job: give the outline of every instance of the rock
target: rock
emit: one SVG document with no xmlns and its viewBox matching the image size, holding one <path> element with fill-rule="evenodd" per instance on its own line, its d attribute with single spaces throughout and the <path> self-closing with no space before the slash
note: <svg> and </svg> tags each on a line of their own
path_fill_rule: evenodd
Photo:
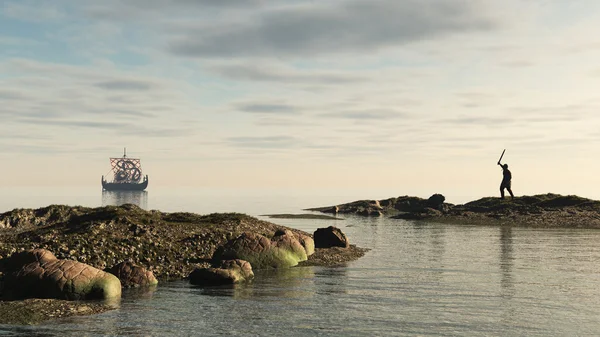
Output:
<svg viewBox="0 0 600 337">
<path fill-rule="evenodd" d="M 76 260 L 102 270 L 110 268 L 123 261 L 128 261 L 151 270 L 158 280 L 186 279 L 199 263 L 206 263 L 201 267 L 206 267 L 218 248 L 245 232 L 262 234 L 270 239 L 275 231 L 286 227 L 239 213 L 216 213 L 205 215 L 189 213 L 166 213 L 158 211 L 146 211 L 136 207 L 124 206 L 108 206 L 93 208 L 52 205 L 44 208 L 25 211 L 13 211 L 0 214 L 2 220 L 21 213 L 32 217 L 15 227 L 11 221 L 10 229 L 0 229 L 0 256 L 4 260 L 16 252 L 34 248 L 43 248 L 53 252 L 58 259 Z M 312 237 L 311 233 L 293 230 L 305 253 L 311 254 L 310 239 L 303 240 L 297 233 Z M 4 270 L 0 259 L 0 271 Z"/>
<path fill-rule="evenodd" d="M 283 233 L 279 233 L 271 239 L 259 234 L 246 232 L 234 239 L 229 241 L 224 245 L 218 248 L 213 257 L 213 261 L 237 259 L 248 261 L 251 265 L 253 269 L 274 268 L 283 268 L 295 266 L 300 262 L 307 260 L 308 257 L 305 249 L 291 231 L 286 231 Z"/>
<path fill-rule="evenodd" d="M 116 265 L 107 271 L 119 278 L 119 279 L 123 288 L 140 287 L 154 286 L 158 284 L 158 280 L 157 280 L 152 272 L 148 270 L 129 261 L 125 261 Z"/>
<path fill-rule="evenodd" d="M 3 297 L 10 299 L 37 298 L 49 298 L 73 300 L 118 298 L 121 294 L 121 285 L 119 279 L 115 276 L 80 262 L 69 260 L 57 260 L 52 253 L 42 248 L 14 254 L 15 259 L 10 266 L 16 266 L 16 261 L 22 261 L 35 260 L 25 265 L 18 270 L 6 275 L 5 280 Z"/>
<path fill-rule="evenodd" d="M 378 217 L 383 215 L 382 211 L 379 209 L 367 208 L 356 211 L 358 212 L 355 213 L 362 216 L 374 217 Z"/>
<path fill-rule="evenodd" d="M 412 212 L 402 213 L 395 216 L 391 217 L 393 219 L 416 220 L 422 220 L 442 216 L 442 211 L 436 210 L 438 209 L 428 208 L 424 208 L 422 211 L 418 212 Z"/>
<path fill-rule="evenodd" d="M 302 245 L 308 257 L 314 253 L 314 240 L 309 236 L 298 232 L 294 232 L 290 230 L 286 229 L 279 229 L 274 233 L 273 239 L 277 239 L 275 237 L 287 235 L 295 238 Z"/>
<path fill-rule="evenodd" d="M 299 233 L 295 233 L 295 235 L 298 240 L 305 250 L 308 257 L 309 256 L 315 253 L 315 244 L 313 238 L 307 235 L 306 235 Z"/>
<path fill-rule="evenodd" d="M 436 210 L 441 210 L 443 203 L 444 205 L 445 197 L 441 194 L 433 194 L 427 201 L 427 205 L 431 208 L 438 209 Z"/>
<path fill-rule="evenodd" d="M 314 233 L 314 239 L 315 247 L 319 248 L 342 247 L 345 248 L 349 247 L 349 243 L 348 239 L 344 233 L 338 228 L 333 226 L 330 226 L 326 228 L 321 228 L 317 229 Z"/>
<path fill-rule="evenodd" d="M 33 249 L 19 252 L 12 254 L 9 258 L 3 259 L 2 263 L 3 269 L 7 272 L 14 272 L 19 270 L 26 265 L 32 263 L 36 262 L 42 264 L 48 262 L 57 260 L 57 257 L 53 253 L 48 250 L 44 249 Z"/>
<path fill-rule="evenodd" d="M 243 282 L 252 279 L 254 276 L 251 265 L 249 262 L 242 260 L 237 259 L 233 260 L 226 260 L 222 261 L 210 268 L 197 268 L 189 275 L 190 283 L 197 285 L 212 285 L 233 284 Z"/>
</svg>

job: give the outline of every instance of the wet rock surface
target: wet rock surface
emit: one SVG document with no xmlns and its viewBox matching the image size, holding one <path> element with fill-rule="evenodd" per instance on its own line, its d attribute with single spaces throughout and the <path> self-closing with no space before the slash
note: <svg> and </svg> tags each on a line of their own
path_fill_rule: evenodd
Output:
<svg viewBox="0 0 600 337">
<path fill-rule="evenodd" d="M 50 299 L 29 299 L 22 301 L 0 301 L 0 324 L 21 325 L 29 325 L 38 324 L 47 320 L 67 317 L 97 314 L 115 309 L 119 306 L 98 302 L 84 302 Z"/>
<path fill-rule="evenodd" d="M 91 208 L 54 205 L 39 209 L 17 209 L 0 215 L 0 219 L 24 219 L 18 225 L 0 230 L 0 273 L 2 273 L 6 258 L 16 252 L 38 248 L 48 249 L 59 259 L 67 259 L 85 263 L 99 269 L 104 270 L 124 261 L 129 261 L 152 272 L 159 281 L 186 278 L 195 268 L 210 267 L 215 250 L 246 232 L 271 238 L 279 231 L 289 231 L 294 234 L 305 252 L 310 253 L 311 234 L 257 219 L 247 215 L 236 213 L 218 213 L 203 215 L 182 212 L 176 213 L 166 213 L 154 210 L 146 211 L 134 205 L 128 205 Z M 41 215 L 41 221 L 31 215 Z"/>
<path fill-rule="evenodd" d="M 443 214 L 432 217 L 432 220 L 446 222 L 472 224 L 536 227 L 545 228 L 600 228 L 600 201 L 593 200 L 572 195 L 565 196 L 549 193 L 540 195 L 516 197 L 504 199 L 488 197 L 453 207 Z"/>
<path fill-rule="evenodd" d="M 537 195 L 502 199 L 495 197 L 486 197 L 460 205 L 445 203 L 445 198 L 440 194 L 435 194 L 427 199 L 407 196 L 382 200 L 363 200 L 340 205 L 314 208 L 308 210 L 330 213 L 334 208 L 339 213 L 370 216 L 370 212 L 378 210 L 387 216 L 398 219 L 415 220 L 424 220 L 449 223 L 466 224 L 539 227 L 544 228 L 600 228 L 600 201 L 593 200 L 573 195 L 562 195 L 549 193 Z"/>
<path fill-rule="evenodd" d="M 452 204 L 445 203 L 445 197 L 440 194 L 434 194 L 428 199 L 424 199 L 416 197 L 407 196 L 403 196 L 380 200 L 361 200 L 333 206 L 320 207 L 306 209 L 310 211 L 316 211 L 325 213 L 342 214 L 352 214 L 362 216 L 391 216 L 406 213 L 414 213 L 425 212 L 429 209 L 439 210 L 443 210 L 451 208 Z"/>
<path fill-rule="evenodd" d="M 315 249 L 311 234 L 237 213 L 217 213 L 206 215 L 187 213 L 164 213 L 156 210 L 146 211 L 134 205 L 110 206 L 94 208 L 53 205 L 38 209 L 17 209 L 0 214 L 0 298 L 5 294 L 14 295 L 14 291 L 6 287 L 7 277 L 23 265 L 35 265 L 34 270 L 44 264 L 57 264 L 59 270 L 67 264 L 86 264 L 101 271 L 125 261 L 131 263 L 134 271 L 138 267 L 153 274 L 159 280 L 165 281 L 187 278 L 195 268 L 212 268 L 213 257 L 218 249 L 244 233 L 265 237 L 270 244 L 283 247 L 297 255 L 302 255 L 303 265 L 333 266 L 355 260 L 364 255 L 366 250 L 352 246 L 344 250 L 328 249 Z M 29 299 L 17 301 L 0 301 L 0 323 L 11 324 L 34 324 L 41 321 L 54 318 L 98 313 L 115 308 L 101 303 L 54 300 Z M 45 249 L 53 253 L 27 255 L 23 250 Z M 9 259 L 15 252 L 20 257 L 14 260 Z M 5 316 L 4 312 L 19 313 Z"/>
<path fill-rule="evenodd" d="M 115 276 L 83 263 L 71 260 L 58 260 L 50 251 L 43 249 L 35 249 L 14 254 L 8 259 L 10 268 L 6 269 L 7 273 L 3 280 L 2 299 L 48 298 L 72 300 L 121 298 L 121 283 Z M 18 263 L 23 261 L 27 263 L 19 267 Z M 33 260 L 33 262 L 26 261 Z"/>
<path fill-rule="evenodd" d="M 343 218 L 339 218 L 334 216 L 323 215 L 308 213 L 310 214 L 270 214 L 262 215 L 270 218 L 289 219 L 306 219 L 327 220 L 344 220 Z"/>
<path fill-rule="evenodd" d="M 235 260 L 224 260 L 219 262 L 210 268 L 196 268 L 189 276 L 190 283 L 197 285 L 219 285 L 239 283 L 250 280 L 254 277 L 251 265 L 249 262 L 237 259 Z"/>
<path fill-rule="evenodd" d="M 155 277 L 152 272 L 141 266 L 139 266 L 129 261 L 124 261 L 109 269 L 107 271 L 112 274 L 116 276 L 121 282 L 122 288 L 145 287 L 154 286 L 158 284 L 158 281 Z"/>
<path fill-rule="evenodd" d="M 307 260 L 308 256 L 304 247 L 293 232 L 289 230 L 277 230 L 271 238 L 260 234 L 246 232 L 234 239 L 229 241 L 215 252 L 213 257 L 213 261 L 236 259 L 248 261 L 254 269 L 279 268 L 288 268 L 297 265 L 299 262 Z"/>
</svg>

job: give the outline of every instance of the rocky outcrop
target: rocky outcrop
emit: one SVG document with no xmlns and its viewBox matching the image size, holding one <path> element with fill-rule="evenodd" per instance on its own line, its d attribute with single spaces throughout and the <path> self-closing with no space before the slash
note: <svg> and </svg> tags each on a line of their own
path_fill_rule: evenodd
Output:
<svg viewBox="0 0 600 337">
<path fill-rule="evenodd" d="M 600 201 L 593 200 L 573 195 L 562 195 L 549 193 L 537 195 L 502 199 L 495 197 L 486 197 L 460 205 L 446 204 L 444 195 L 436 194 L 427 199 L 407 196 L 387 199 L 378 201 L 384 214 L 396 219 L 417 220 L 427 220 L 441 222 L 510 226 L 522 226 L 555 228 L 559 227 L 600 228 Z M 358 215 L 370 215 L 365 210 L 367 205 L 375 205 L 375 201 L 358 201 L 334 206 L 339 212 Z M 324 212 L 331 212 L 332 206 L 311 209 L 309 210 Z"/>
<path fill-rule="evenodd" d="M 414 213 L 427 212 L 428 207 L 429 208 L 444 212 L 451 208 L 453 205 L 445 203 L 445 197 L 440 194 L 433 194 L 430 198 L 426 199 L 415 197 L 403 196 L 380 200 L 361 200 L 339 205 L 306 209 L 312 211 L 317 211 L 325 213 L 331 213 L 352 214 L 362 216 L 374 217 L 385 216 L 391 216 L 404 213 Z"/>
<path fill-rule="evenodd" d="M 81 213 L 82 207 L 72 207 L 61 205 L 52 205 L 47 207 L 36 209 L 15 209 L 6 213 L 0 214 L 0 229 L 7 228 L 29 228 L 43 225 L 49 222 L 53 222 L 68 221 L 71 217 L 76 216 Z"/>
<path fill-rule="evenodd" d="M 3 296 L 9 299 L 38 298 L 48 298 L 72 300 L 118 298 L 121 294 L 121 285 L 119 280 L 113 275 L 79 262 L 70 260 L 59 260 L 50 252 L 42 248 L 14 254 L 14 260 L 7 263 L 9 267 L 5 280 Z M 15 270 L 21 261 L 30 262 Z"/>
<path fill-rule="evenodd" d="M 108 272 L 116 276 L 121 282 L 122 288 L 143 287 L 154 286 L 158 284 L 158 281 L 155 277 L 152 272 L 141 266 L 135 264 L 130 261 L 125 261 L 120 263 L 108 270 Z"/>
<path fill-rule="evenodd" d="M 237 259 L 235 260 L 227 260 L 221 261 L 212 267 L 208 268 L 196 268 L 189 276 L 190 283 L 197 285 L 214 285 L 233 284 L 251 280 L 254 276 L 251 265 L 249 262 Z"/>
<path fill-rule="evenodd" d="M 102 270 L 109 268 L 123 261 L 128 261 L 149 271 L 159 280 L 185 279 L 195 268 L 209 267 L 216 250 L 245 232 L 253 233 L 266 237 L 270 240 L 278 230 L 288 230 L 294 235 L 308 257 L 312 252 L 314 244 L 311 240 L 311 234 L 238 213 L 219 213 L 204 215 L 180 212 L 174 213 L 166 213 L 158 211 L 146 211 L 136 206 L 127 204 L 120 206 L 111 206 L 92 208 L 54 205 L 34 210 L 14 210 L 0 215 L 4 219 L 21 214 L 31 215 L 18 226 L 0 230 L 0 272 L 3 272 L 2 259 L 20 251 L 41 248 L 52 251 L 58 259 L 78 261 Z M 297 260 L 303 260 L 301 255 Z"/>
<path fill-rule="evenodd" d="M 314 233 L 315 248 L 324 248 L 339 247 L 346 248 L 350 246 L 349 241 L 345 234 L 338 228 L 333 226 L 330 226 L 326 228 L 318 228 Z"/>
<path fill-rule="evenodd" d="M 285 268 L 294 266 L 308 258 L 306 250 L 291 231 L 287 230 L 283 231 L 277 231 L 273 237 L 269 238 L 263 235 L 247 232 L 228 242 L 217 250 L 213 257 L 213 261 L 237 259 L 245 260 L 249 262 L 253 269 L 276 268 Z"/>
</svg>

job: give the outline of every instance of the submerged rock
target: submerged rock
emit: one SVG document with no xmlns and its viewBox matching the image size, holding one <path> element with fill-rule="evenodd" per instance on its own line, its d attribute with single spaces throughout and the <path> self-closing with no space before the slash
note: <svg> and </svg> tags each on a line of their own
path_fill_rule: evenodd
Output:
<svg viewBox="0 0 600 337">
<path fill-rule="evenodd" d="M 196 268 L 189 276 L 190 283 L 197 285 L 212 285 L 233 284 L 247 281 L 253 278 L 254 274 L 250 263 L 243 260 L 236 259 L 234 260 L 224 260 L 209 268 Z"/>
<path fill-rule="evenodd" d="M 22 301 L 0 301 L 0 324 L 21 325 L 31 325 L 54 319 L 75 316 L 98 314 L 107 311 L 117 309 L 117 305 L 99 302 L 81 301 L 73 301 L 50 299 L 27 299 Z"/>
</svg>

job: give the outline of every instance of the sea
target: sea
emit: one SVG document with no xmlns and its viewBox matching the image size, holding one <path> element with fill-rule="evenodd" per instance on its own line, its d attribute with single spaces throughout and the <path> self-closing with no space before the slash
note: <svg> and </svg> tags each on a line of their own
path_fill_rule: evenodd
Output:
<svg viewBox="0 0 600 337">
<path fill-rule="evenodd" d="M 268 219 L 265 214 L 290 213 L 306 213 L 305 208 L 338 204 L 366 198 L 383 199 L 403 194 L 377 195 L 373 192 L 347 191 L 196 189 L 153 189 L 140 193 L 103 192 L 96 188 L 48 188 L 0 189 L 0 212 L 18 208 L 35 208 L 55 204 L 95 206 L 134 203 L 143 208 L 170 212 L 181 211 L 200 213 L 233 212 L 245 213 L 274 223 L 312 232 L 318 228 L 333 225 L 342 229 L 352 243 L 370 250 L 363 258 L 337 267 L 300 267 L 275 271 L 256 271 L 254 282 L 234 286 L 202 287 L 192 286 L 185 280 L 162 283 L 152 291 L 125 291 L 117 310 L 96 315 L 65 318 L 30 326 L 0 325 L 0 336 L 596 336 L 600 335 L 600 231 L 588 229 L 542 229 L 440 224 L 431 222 L 343 216 L 344 220 Z"/>
</svg>

